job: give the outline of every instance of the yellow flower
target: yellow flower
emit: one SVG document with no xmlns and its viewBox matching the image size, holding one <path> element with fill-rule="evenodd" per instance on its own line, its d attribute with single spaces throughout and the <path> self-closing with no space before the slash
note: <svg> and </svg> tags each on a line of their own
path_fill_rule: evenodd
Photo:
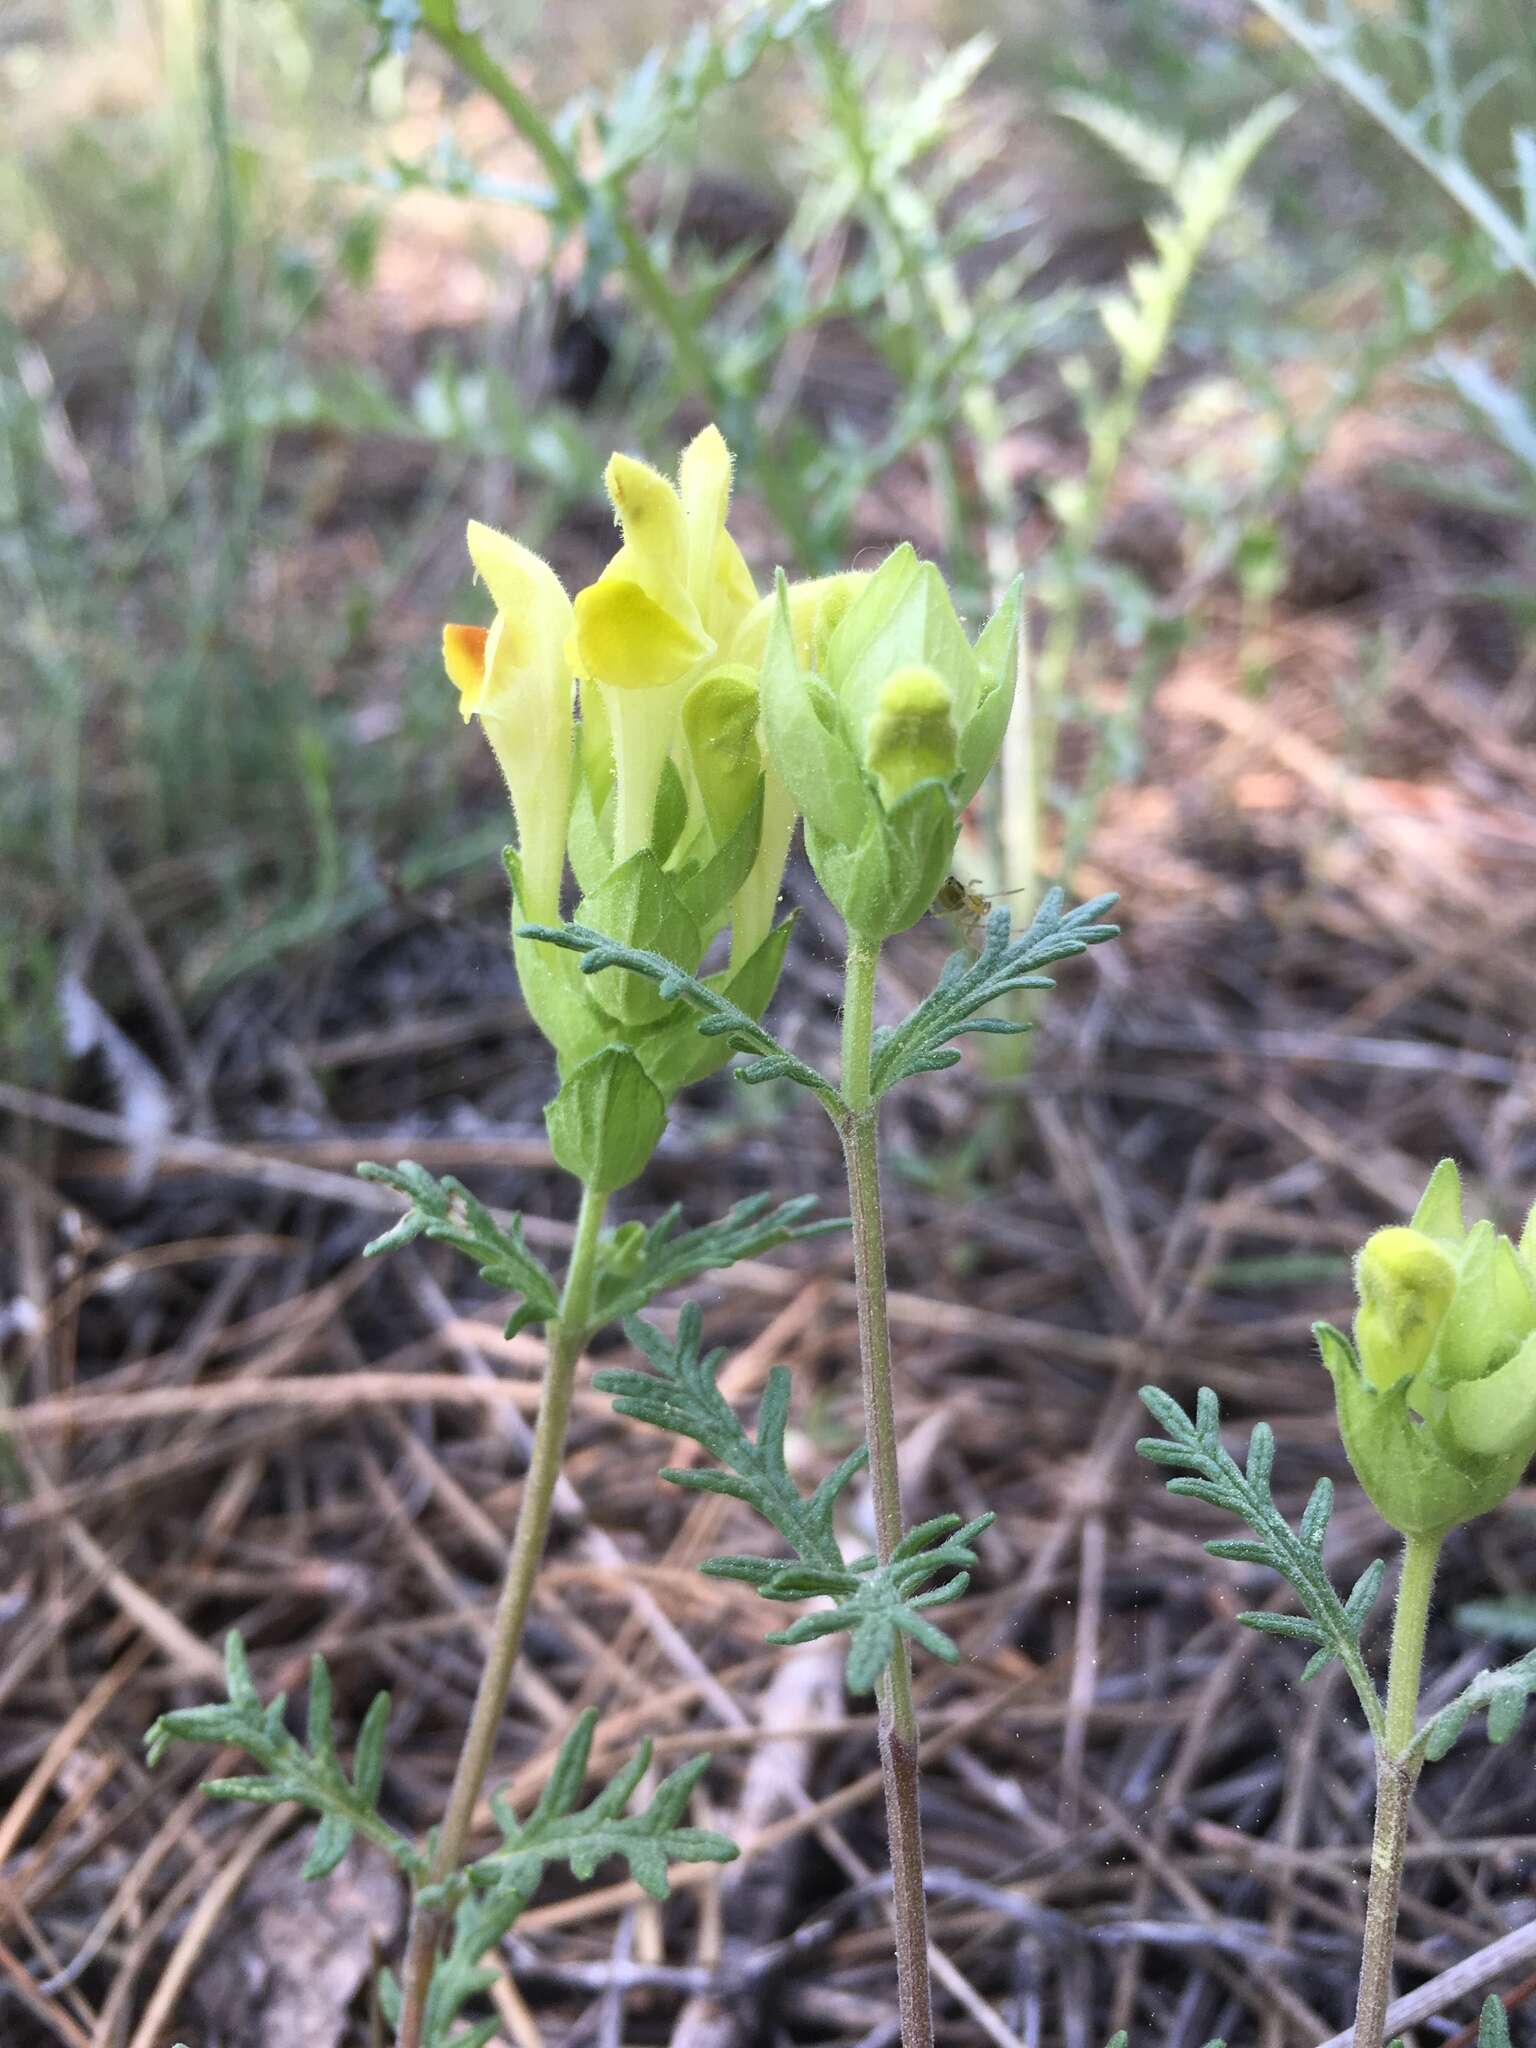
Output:
<svg viewBox="0 0 1536 2048">
<path fill-rule="evenodd" d="M 562 584 L 547 564 L 512 538 L 478 522 L 470 522 L 467 539 L 471 558 L 497 609 L 490 629 L 450 624 L 443 633 L 444 666 L 459 692 L 463 718 L 479 717 L 506 780 L 517 821 L 525 916 L 537 920 L 558 919 L 572 787 L 573 679 L 566 648 L 573 610 Z"/>
<path fill-rule="evenodd" d="M 688 687 L 725 656 L 736 628 L 756 599 L 751 577 L 725 523 L 731 488 L 731 455 L 717 428 L 705 428 L 683 453 L 676 487 L 643 462 L 616 453 L 604 477 L 624 541 L 598 580 L 576 595 L 568 653 L 584 685 L 597 685 L 612 736 L 616 777 L 613 856 L 619 863 L 650 843 L 661 773 L 670 754 L 682 752 L 681 712 Z"/>
<path fill-rule="evenodd" d="M 772 923 L 797 809 L 761 740 L 758 678 L 767 621 L 742 634 L 757 601 L 752 579 L 726 526 L 732 483 L 731 454 L 717 429 L 708 427 L 683 451 L 675 485 L 639 460 L 616 453 L 604 475 L 623 538 L 603 573 L 571 602 L 549 567 L 509 537 L 477 524 L 469 528 L 470 553 L 497 606 L 490 629 L 455 624 L 444 629 L 444 661 L 466 717 L 479 716 L 506 776 L 517 816 L 519 855 L 510 862 L 518 926 L 513 945 L 529 1010 L 571 1071 L 621 1030 L 645 1027 L 647 1069 L 668 1092 L 698 1063 L 691 1022 L 682 1033 L 683 1059 L 650 1012 L 658 1002 L 645 986 L 595 990 L 566 951 L 541 946 L 524 927 L 557 925 L 567 857 L 579 887 L 577 914 L 695 969 L 717 934 L 729 923 L 731 985 L 744 1005 L 762 1007 L 776 974 L 787 930 Z M 801 608 L 809 645 L 818 621 L 831 631 L 833 578 Z"/>
</svg>

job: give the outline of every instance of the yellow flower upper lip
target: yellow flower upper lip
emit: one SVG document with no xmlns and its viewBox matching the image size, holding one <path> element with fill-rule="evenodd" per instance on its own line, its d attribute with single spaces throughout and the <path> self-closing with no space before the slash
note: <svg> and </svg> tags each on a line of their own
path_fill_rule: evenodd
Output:
<svg viewBox="0 0 1536 2048">
<path fill-rule="evenodd" d="M 594 584 L 578 594 L 568 654 L 582 677 L 624 690 L 659 688 L 672 684 L 727 647 L 730 636 L 755 599 L 750 577 L 725 524 L 731 488 L 731 455 L 716 427 L 707 427 L 683 451 L 677 486 L 638 458 L 615 453 L 605 470 L 605 483 L 623 534 L 622 544 Z"/>
<path fill-rule="evenodd" d="M 458 689 L 463 717 L 479 716 L 506 780 L 516 818 L 521 872 L 520 896 L 529 915 L 540 919 L 558 916 L 572 784 L 573 677 L 565 651 L 573 614 L 570 599 L 550 566 L 509 536 L 476 520 L 467 527 L 469 554 L 497 607 L 490 629 L 450 623 L 443 631 L 443 658 L 450 679 Z"/>
<path fill-rule="evenodd" d="M 555 695 L 568 697 L 571 677 L 566 651 L 573 609 L 562 583 L 546 562 L 513 538 L 476 520 L 466 528 L 470 556 L 496 607 L 496 619 L 488 632 L 457 626 L 444 630 L 444 657 L 450 678 L 460 690 L 464 716 L 496 710 L 499 696 L 527 676 Z"/>
<path fill-rule="evenodd" d="M 633 577 L 660 604 L 682 617 L 696 610 L 688 589 L 689 554 L 687 517 L 677 490 L 650 465 L 617 452 L 606 467 L 605 482 L 623 533 L 623 545 L 604 574 Z"/>
</svg>

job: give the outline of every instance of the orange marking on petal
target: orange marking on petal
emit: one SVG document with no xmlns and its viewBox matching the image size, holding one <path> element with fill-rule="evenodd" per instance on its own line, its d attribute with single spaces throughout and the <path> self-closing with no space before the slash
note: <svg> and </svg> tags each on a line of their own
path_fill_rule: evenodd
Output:
<svg viewBox="0 0 1536 2048">
<path fill-rule="evenodd" d="M 477 708 L 485 677 L 485 653 L 489 629 L 461 624 L 446 624 L 443 630 L 443 657 L 448 677 L 460 693 L 460 708 L 466 722 Z"/>
</svg>

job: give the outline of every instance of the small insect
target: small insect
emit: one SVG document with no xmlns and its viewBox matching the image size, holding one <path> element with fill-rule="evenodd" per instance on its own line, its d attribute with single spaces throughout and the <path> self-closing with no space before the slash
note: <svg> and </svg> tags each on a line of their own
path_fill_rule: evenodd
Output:
<svg viewBox="0 0 1536 2048">
<path fill-rule="evenodd" d="M 951 874 L 941 886 L 930 907 L 930 914 L 954 916 L 968 938 L 979 931 L 993 907 L 993 900 L 983 893 L 978 880 L 964 881 Z M 1022 887 L 996 893 L 999 897 L 1024 893 Z"/>
</svg>

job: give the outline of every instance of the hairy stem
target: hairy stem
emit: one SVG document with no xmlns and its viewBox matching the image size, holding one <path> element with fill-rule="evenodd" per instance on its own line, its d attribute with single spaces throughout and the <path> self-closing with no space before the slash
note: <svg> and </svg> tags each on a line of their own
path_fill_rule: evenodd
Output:
<svg viewBox="0 0 1536 2048">
<path fill-rule="evenodd" d="M 839 1121 L 850 1195 L 864 1402 L 878 1554 L 886 1562 L 902 1538 L 903 1524 L 895 1424 L 877 1141 L 877 1108 L 870 1085 L 874 998 L 879 947 L 851 937 L 845 984 L 841 1081 L 845 1110 Z M 879 1738 L 891 1861 L 902 2048 L 931 2048 L 933 2037 L 919 1793 L 919 1738 L 906 1640 L 900 1636 L 880 1692 Z"/>
<path fill-rule="evenodd" d="M 549 1354 L 521 1502 L 488 1650 L 427 1880 L 438 1885 L 459 1869 L 491 1759 L 548 1534 L 553 1499 L 562 1466 L 577 1365 L 591 1329 L 597 1246 L 607 1198 L 584 1188 L 558 1319 L 549 1331 Z M 397 2048 L 422 2048 L 427 1999 L 439 1945 L 449 1917 L 443 1909 L 423 1908 L 419 1902 L 414 1907 L 402 1977 L 402 2009 Z"/>
<path fill-rule="evenodd" d="M 1415 1730 L 1429 1608 L 1443 1535 L 1407 1537 L 1393 1625 L 1384 1738 L 1378 1746 L 1376 1811 L 1360 1985 L 1354 2033 L 1355 2048 L 1384 2048 L 1398 1910 L 1410 1807 L 1420 1762 L 1410 1754 Z"/>
</svg>

